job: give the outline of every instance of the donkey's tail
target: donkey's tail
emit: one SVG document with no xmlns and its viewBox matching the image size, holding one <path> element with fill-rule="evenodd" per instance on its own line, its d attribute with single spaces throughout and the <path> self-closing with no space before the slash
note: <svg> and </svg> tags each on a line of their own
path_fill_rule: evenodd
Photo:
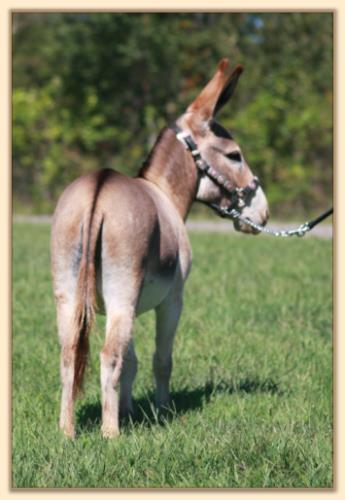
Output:
<svg viewBox="0 0 345 500">
<path fill-rule="evenodd" d="M 73 392 L 76 396 L 82 389 L 84 375 L 88 359 L 89 349 L 89 334 L 94 321 L 97 300 L 96 291 L 96 281 L 95 260 L 96 248 L 102 225 L 102 220 L 95 216 L 93 209 L 90 214 L 87 216 L 81 229 L 81 233 L 80 252 L 81 254 L 77 280 L 75 317 L 76 345 L 74 380 Z"/>
</svg>

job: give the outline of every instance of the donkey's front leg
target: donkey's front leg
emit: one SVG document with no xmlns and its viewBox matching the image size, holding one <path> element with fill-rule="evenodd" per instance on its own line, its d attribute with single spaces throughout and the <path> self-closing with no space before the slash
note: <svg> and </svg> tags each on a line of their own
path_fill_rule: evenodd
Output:
<svg viewBox="0 0 345 500">
<path fill-rule="evenodd" d="M 129 307 L 121 310 L 109 311 L 107 314 L 106 337 L 104 345 L 100 355 L 101 363 L 102 410 L 102 433 L 104 437 L 116 437 L 119 433 L 119 411 L 117 386 L 119 381 L 122 369 L 123 361 L 130 339 L 133 322 L 134 314 L 133 308 Z"/>
<path fill-rule="evenodd" d="M 168 296 L 156 309 L 156 350 L 153 357 L 153 368 L 156 384 L 156 391 L 155 400 L 157 408 L 168 406 L 170 401 L 169 389 L 169 385 L 172 368 L 172 355 L 173 343 L 175 334 L 182 309 L 182 289 L 180 290 L 171 292 Z"/>
</svg>

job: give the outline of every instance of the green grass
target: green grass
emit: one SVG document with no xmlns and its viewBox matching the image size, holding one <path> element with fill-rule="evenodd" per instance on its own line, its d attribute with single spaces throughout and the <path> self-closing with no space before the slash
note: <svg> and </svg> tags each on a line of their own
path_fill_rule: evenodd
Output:
<svg viewBox="0 0 345 500">
<path fill-rule="evenodd" d="M 185 290 L 185 306 L 175 344 L 172 386 L 174 406 L 164 419 L 157 418 L 152 408 L 153 388 L 151 366 L 153 347 L 154 316 L 151 312 L 136 320 L 135 333 L 139 367 L 134 394 L 137 411 L 136 421 L 123 423 L 121 437 L 110 442 L 101 438 L 100 427 L 99 351 L 103 341 L 104 318 L 100 317 L 91 336 L 91 358 L 86 380 L 84 399 L 78 400 L 76 409 L 77 437 L 75 441 L 67 441 L 59 433 L 58 422 L 60 390 L 59 375 L 59 353 L 49 267 L 49 229 L 48 225 L 14 224 L 13 239 L 13 454 L 12 483 L 14 487 L 143 488 L 171 487 L 190 488 L 332 487 L 332 242 L 312 238 L 291 240 L 218 234 L 196 234 L 191 236 L 194 257 L 193 268 Z"/>
</svg>

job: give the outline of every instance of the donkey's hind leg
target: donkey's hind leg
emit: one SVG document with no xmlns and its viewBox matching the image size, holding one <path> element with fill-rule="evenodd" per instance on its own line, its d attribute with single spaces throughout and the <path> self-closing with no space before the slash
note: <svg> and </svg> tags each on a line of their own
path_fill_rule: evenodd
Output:
<svg viewBox="0 0 345 500">
<path fill-rule="evenodd" d="M 74 409 L 75 387 L 75 369 L 77 350 L 77 342 L 75 326 L 75 313 L 73 301 L 67 299 L 62 293 L 57 298 L 57 316 L 58 330 L 61 348 L 60 371 L 62 386 L 60 418 L 60 427 L 67 437 L 74 437 Z"/>
<path fill-rule="evenodd" d="M 172 354 L 174 338 L 182 309 L 182 289 L 179 288 L 171 291 L 165 299 L 156 309 L 156 349 L 153 358 L 153 368 L 156 384 L 156 390 L 155 401 L 157 408 L 165 407 L 169 405 L 170 401 L 169 388 L 170 378 L 172 370 Z"/>
<path fill-rule="evenodd" d="M 134 316 L 134 308 L 127 307 L 119 309 L 111 310 L 107 311 L 106 338 L 100 355 L 101 363 L 101 377 L 102 399 L 102 436 L 110 438 L 119 435 L 119 417 L 118 390 L 117 388 L 122 370 L 124 359 L 130 339 Z"/>
</svg>

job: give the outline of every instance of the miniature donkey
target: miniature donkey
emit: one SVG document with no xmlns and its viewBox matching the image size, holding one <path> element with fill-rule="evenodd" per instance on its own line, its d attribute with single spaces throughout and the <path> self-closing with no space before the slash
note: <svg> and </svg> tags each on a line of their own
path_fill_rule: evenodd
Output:
<svg viewBox="0 0 345 500">
<path fill-rule="evenodd" d="M 78 178 L 65 189 L 58 202 L 53 218 L 51 242 L 52 270 L 57 313 L 58 333 L 61 346 L 61 370 L 62 390 L 60 426 L 66 436 L 74 437 L 74 400 L 82 384 L 88 353 L 88 338 L 96 310 L 106 315 L 105 341 L 100 354 L 101 368 L 102 436 L 111 438 L 119 434 L 119 414 L 132 413 L 132 386 L 137 370 L 137 363 L 132 336 L 134 317 L 153 308 L 156 313 L 156 347 L 153 359 L 153 368 L 156 384 L 156 406 L 168 406 L 173 342 L 182 307 L 183 287 L 191 266 L 191 251 L 184 223 L 193 201 L 201 201 L 219 210 L 235 206 L 246 217 L 259 224 L 265 224 L 268 217 L 268 204 L 257 178 L 253 176 L 238 146 L 228 132 L 214 120 L 216 114 L 232 95 L 242 70 L 239 64 L 231 72 L 228 59 L 221 59 L 213 77 L 172 127 L 163 130 L 137 177 L 131 178 L 110 169 L 104 169 Z M 255 232 L 251 227 L 240 221 L 234 221 L 236 229 L 248 233 Z M 120 398 L 117 390 L 120 382 Z"/>
</svg>

